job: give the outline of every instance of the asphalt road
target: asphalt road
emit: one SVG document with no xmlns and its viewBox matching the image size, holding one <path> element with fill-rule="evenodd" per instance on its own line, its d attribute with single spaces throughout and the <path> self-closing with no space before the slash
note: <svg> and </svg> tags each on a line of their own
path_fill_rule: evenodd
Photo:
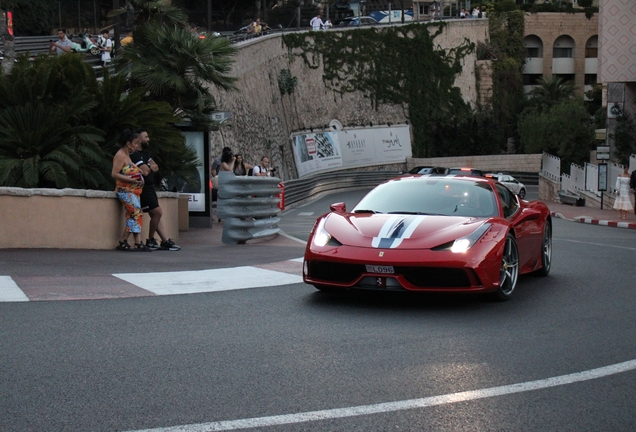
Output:
<svg viewBox="0 0 636 432">
<path fill-rule="evenodd" d="M 636 247 L 636 231 L 573 223 L 556 219 L 554 225 L 553 271 L 548 278 L 521 276 L 513 301 L 496 304 L 477 296 L 450 296 L 365 292 L 330 295 L 303 284 L 199 294 L 90 301 L 0 303 L 0 431 L 125 431 L 181 426 L 182 431 L 225 430 L 240 428 L 263 431 L 547 431 L 631 431 L 636 429 L 636 335 L 634 290 Z M 330 196 L 284 214 L 281 226 L 291 234 L 305 237 L 316 216 L 336 200 L 353 204 L 361 192 Z"/>
</svg>

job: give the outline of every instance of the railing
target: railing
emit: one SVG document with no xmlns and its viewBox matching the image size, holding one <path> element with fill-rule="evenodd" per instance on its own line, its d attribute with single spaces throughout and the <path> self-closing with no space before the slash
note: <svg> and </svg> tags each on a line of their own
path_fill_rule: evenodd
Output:
<svg viewBox="0 0 636 432">
<path fill-rule="evenodd" d="M 598 189 L 598 166 L 587 163 L 585 163 L 585 190 L 586 190 L 600 196 L 600 193 Z M 612 186 L 608 185 L 608 189 Z"/>
<path fill-rule="evenodd" d="M 356 172 L 348 171 L 342 172 L 334 172 L 324 173 L 300 179 L 295 179 L 284 182 L 285 192 L 285 203 L 286 207 L 303 202 L 329 192 L 345 189 L 368 187 L 374 187 L 387 180 L 401 175 L 402 171 L 360 171 Z"/>
<path fill-rule="evenodd" d="M 570 173 L 572 190 L 577 193 L 586 190 L 586 178 L 585 169 L 581 166 L 574 164 L 570 164 Z"/>
<path fill-rule="evenodd" d="M 542 158 L 542 174 L 547 177 L 554 181 L 559 181 L 561 177 L 560 158 L 557 157 L 544 152 Z"/>
</svg>

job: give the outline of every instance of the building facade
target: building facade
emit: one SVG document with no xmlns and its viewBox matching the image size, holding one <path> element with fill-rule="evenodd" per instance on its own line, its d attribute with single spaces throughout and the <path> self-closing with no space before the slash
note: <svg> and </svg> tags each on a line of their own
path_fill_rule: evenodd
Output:
<svg viewBox="0 0 636 432">
<path fill-rule="evenodd" d="M 523 42 L 526 54 L 526 62 L 523 68 L 524 91 L 528 93 L 535 87 L 539 85 L 539 79 L 558 77 L 575 82 L 578 93 L 582 95 L 591 89 L 598 81 L 599 18 L 596 14 L 589 19 L 582 13 L 571 14 L 567 13 L 538 13 L 534 14 L 526 14 L 524 37 Z"/>
</svg>

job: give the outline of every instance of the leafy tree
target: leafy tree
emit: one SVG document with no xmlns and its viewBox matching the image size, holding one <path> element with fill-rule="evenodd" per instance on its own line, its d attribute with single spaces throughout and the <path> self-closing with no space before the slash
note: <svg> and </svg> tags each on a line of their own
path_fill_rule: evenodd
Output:
<svg viewBox="0 0 636 432">
<path fill-rule="evenodd" d="M 518 129 L 522 147 L 529 153 L 540 153 L 545 151 L 561 158 L 562 168 L 567 168 L 572 163 L 582 165 L 588 158 L 594 142 L 594 128 L 590 121 L 590 117 L 581 100 L 573 99 L 563 99 L 559 102 L 555 103 L 546 109 L 540 105 L 531 106 L 524 110 L 518 125 Z"/>
<path fill-rule="evenodd" d="M 58 11 L 58 2 L 47 0 L 1 0 L 2 7 L 13 11 L 14 15 L 14 30 L 16 34 L 34 36 L 51 34 L 51 29 L 55 24 Z"/>
<path fill-rule="evenodd" d="M 614 141 L 615 155 L 622 165 L 629 165 L 630 156 L 636 152 L 636 123 L 631 115 L 625 113 L 621 116 L 617 117 L 615 127 L 611 137 Z"/>
<path fill-rule="evenodd" d="M 493 94 L 491 102 L 493 109 L 494 122 L 493 126 L 499 130 L 491 130 L 501 148 L 505 147 L 508 138 L 516 135 L 517 116 L 523 108 L 523 89 L 522 68 L 525 61 L 525 52 L 523 47 L 524 27 L 524 13 L 517 10 L 506 12 L 494 12 L 489 14 L 489 32 L 492 55 L 494 59 L 492 63 L 493 71 Z"/>
</svg>

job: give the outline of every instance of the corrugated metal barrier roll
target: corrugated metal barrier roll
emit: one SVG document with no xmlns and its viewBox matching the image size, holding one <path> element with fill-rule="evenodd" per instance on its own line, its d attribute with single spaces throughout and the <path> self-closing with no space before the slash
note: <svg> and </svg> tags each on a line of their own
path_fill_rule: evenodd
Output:
<svg viewBox="0 0 636 432">
<path fill-rule="evenodd" d="M 250 240 L 275 235 L 281 230 L 277 227 L 281 219 L 277 216 L 280 211 L 277 204 L 281 201 L 278 196 L 280 179 L 272 177 L 235 176 L 232 172 L 222 171 L 219 175 L 219 188 L 217 202 L 217 216 L 223 220 L 223 228 L 222 241 L 226 244 L 237 244 L 244 243 Z"/>
</svg>

